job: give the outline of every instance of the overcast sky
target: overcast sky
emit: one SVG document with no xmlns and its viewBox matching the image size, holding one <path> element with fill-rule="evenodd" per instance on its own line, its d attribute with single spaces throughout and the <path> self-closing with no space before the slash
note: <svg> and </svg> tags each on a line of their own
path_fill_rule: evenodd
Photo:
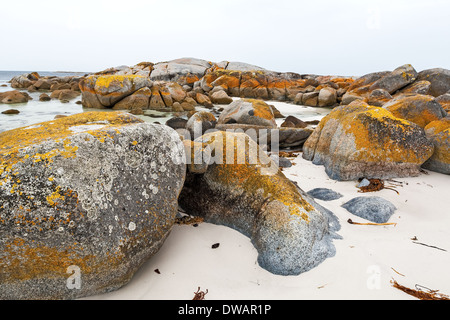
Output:
<svg viewBox="0 0 450 320">
<path fill-rule="evenodd" d="M 134 65 L 142 61 L 158 62 L 184 57 L 194 57 L 218 62 L 223 60 L 247 62 L 275 71 L 338 75 L 360 75 L 375 71 L 391 70 L 406 63 L 411 63 L 418 71 L 435 67 L 450 68 L 450 0 L 368 0 L 324 0 L 320 1 L 282 0 L 113 0 L 88 0 L 66 1 L 49 0 L 17 1 L 2 1 L 0 23 L 0 70 L 49 71 L 98 71 L 109 67 L 121 65 Z"/>
</svg>

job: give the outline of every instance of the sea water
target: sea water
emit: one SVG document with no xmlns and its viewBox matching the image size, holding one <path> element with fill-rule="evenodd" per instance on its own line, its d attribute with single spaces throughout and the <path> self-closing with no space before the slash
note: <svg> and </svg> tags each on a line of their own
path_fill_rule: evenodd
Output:
<svg viewBox="0 0 450 320">
<path fill-rule="evenodd" d="M 33 99 L 26 103 L 16 104 L 0 104 L 0 127 L 0 132 L 34 124 L 41 122 L 53 120 L 56 115 L 70 115 L 83 112 L 83 107 L 75 103 L 82 98 L 80 97 L 70 101 L 67 103 L 63 103 L 57 99 L 45 102 L 39 101 L 39 96 L 46 91 L 30 92 L 20 89 L 19 91 L 27 92 Z M 0 71 L 0 92 L 4 92 L 18 89 L 11 88 L 9 81 L 15 76 L 27 73 L 26 71 Z M 37 72 L 42 76 L 59 76 L 84 75 L 84 73 L 67 73 Z M 6 115 L 1 113 L 2 112 L 9 109 L 15 109 L 19 111 L 19 114 Z M 50 95 L 51 91 L 46 93 Z M 7 85 L 5 87 L 1 85 Z"/>
</svg>

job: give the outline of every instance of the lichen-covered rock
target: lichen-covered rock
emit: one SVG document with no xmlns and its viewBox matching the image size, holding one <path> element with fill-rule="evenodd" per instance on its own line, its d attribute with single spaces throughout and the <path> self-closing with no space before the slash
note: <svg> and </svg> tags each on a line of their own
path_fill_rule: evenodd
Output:
<svg viewBox="0 0 450 320">
<path fill-rule="evenodd" d="M 11 90 L 13 91 L 1 92 L 0 95 L 0 104 L 11 104 L 26 103 L 30 100 L 32 100 L 32 99 L 26 92 L 22 92 L 17 90 Z"/>
<path fill-rule="evenodd" d="M 429 123 L 425 128 L 425 132 L 427 136 L 433 143 L 435 148 L 432 156 L 424 163 L 423 167 L 430 170 L 446 174 L 450 174 L 450 118 L 446 116 L 446 118 Z"/>
<path fill-rule="evenodd" d="M 334 255 L 335 249 L 331 241 L 336 230 L 330 227 L 329 222 L 331 218 L 328 211 L 320 209 L 310 197 L 285 177 L 278 167 L 251 138 L 242 133 L 214 132 L 205 135 L 196 141 L 206 143 L 212 151 L 209 166 L 204 174 L 187 173 L 185 184 L 179 198 L 180 206 L 190 214 L 202 217 L 208 222 L 228 226 L 237 230 L 250 238 L 258 253 L 259 266 L 275 274 L 286 275 L 295 275 L 307 271 L 321 263 L 326 258 Z"/>
<path fill-rule="evenodd" d="M 156 253 L 168 235 L 174 222 L 177 211 L 177 198 L 184 181 L 186 167 L 184 163 L 184 148 L 176 132 L 169 127 L 145 123 L 129 114 L 118 112 L 89 112 L 0 133 L 0 299 L 72 299 L 115 290 L 127 283 L 143 262 Z"/>
<path fill-rule="evenodd" d="M 435 98 L 450 91 L 450 70 L 441 68 L 434 68 L 430 69 L 424 70 L 418 73 L 417 80 L 425 80 L 431 83 L 428 94 L 433 95 Z"/>
<path fill-rule="evenodd" d="M 442 106 L 444 110 L 448 113 L 450 112 L 450 93 L 446 93 L 446 94 L 441 95 L 436 98 L 435 100 Z"/>
<path fill-rule="evenodd" d="M 407 120 L 415 123 L 423 128 L 430 122 L 441 119 L 447 115 L 446 111 L 442 107 L 435 99 L 434 96 L 417 94 L 407 94 L 396 97 L 385 104 L 384 103 L 383 108 L 391 112 L 395 117 Z"/>
<path fill-rule="evenodd" d="M 336 104 L 337 100 L 337 90 L 331 87 L 324 87 L 319 91 L 318 100 L 318 106 L 321 107 L 326 107 L 333 106 Z"/>
<path fill-rule="evenodd" d="M 213 104 L 229 104 L 233 102 L 232 98 L 229 97 L 227 93 L 223 90 L 219 90 L 219 91 L 214 92 L 210 95 L 210 99 Z"/>
<path fill-rule="evenodd" d="M 211 63 L 205 60 L 192 58 L 181 58 L 166 62 L 162 62 L 154 64 L 150 77 L 152 80 L 175 81 L 179 81 L 181 77 L 185 81 L 190 77 L 195 77 L 196 81 L 203 77 L 207 69 L 209 69 L 212 65 Z M 188 82 L 193 82 L 192 80 L 188 80 Z"/>
<path fill-rule="evenodd" d="M 314 188 L 306 193 L 314 198 L 325 201 L 329 201 L 336 200 L 342 197 L 343 197 L 343 195 L 333 190 L 326 188 Z"/>
<path fill-rule="evenodd" d="M 355 197 L 341 206 L 354 215 L 370 221 L 376 223 L 384 223 L 388 222 L 393 213 L 395 212 L 396 208 L 392 203 L 380 197 L 374 196 L 370 197 Z"/>
<path fill-rule="evenodd" d="M 303 158 L 319 165 L 324 165 L 326 172 L 333 180 L 352 180 L 364 177 L 371 178 L 386 178 L 410 176 L 419 174 L 420 166 L 432 155 L 434 147 L 427 138 L 422 128 L 411 122 L 395 117 L 388 111 L 382 108 L 369 106 L 364 103 L 355 102 L 350 105 L 336 108 L 328 115 L 324 117 L 303 146 Z"/>
<path fill-rule="evenodd" d="M 39 77 L 40 76 L 36 73 L 34 77 L 33 74 L 27 74 L 19 75 L 14 77 L 10 80 L 12 89 L 13 88 L 20 89 L 24 89 L 29 87 L 35 83 L 35 82 Z"/>
<path fill-rule="evenodd" d="M 132 75 L 104 75 L 100 76 L 92 76 L 82 79 L 79 84 L 82 94 L 82 98 L 83 106 L 90 108 L 95 108 L 99 109 L 104 108 L 111 108 L 119 101 L 144 87 L 152 87 L 152 81 L 147 77 Z"/>
<path fill-rule="evenodd" d="M 362 76 L 358 78 L 349 86 L 347 90 L 347 94 L 353 96 L 364 97 L 371 93 L 370 87 L 377 81 L 390 73 L 389 71 L 384 71 L 382 72 L 376 72 L 367 74 Z M 350 100 L 346 105 L 351 102 Z"/>
<path fill-rule="evenodd" d="M 386 90 L 382 89 L 374 89 L 370 94 L 367 99 L 367 103 L 370 105 L 380 107 L 387 103 L 388 102 L 393 98 Z"/>
<path fill-rule="evenodd" d="M 224 109 L 218 119 L 218 124 L 235 124 L 233 123 L 252 125 L 262 126 L 272 128 L 276 128 L 276 124 L 274 116 L 272 110 L 268 104 L 261 100 L 253 99 L 240 99 L 233 102 Z"/>
<path fill-rule="evenodd" d="M 421 81 L 415 81 L 409 85 L 408 85 L 399 91 L 399 94 L 405 94 L 414 93 L 419 94 L 428 95 L 430 90 L 431 84 L 429 81 L 423 80 Z"/>
<path fill-rule="evenodd" d="M 376 89 L 383 89 L 392 94 L 398 90 L 402 88 L 416 80 L 417 76 L 417 72 L 413 67 L 413 66 L 409 64 L 404 65 L 399 67 L 390 73 L 385 75 L 381 78 L 376 81 L 370 86 L 369 91 L 372 91 Z"/>
<path fill-rule="evenodd" d="M 216 117 L 211 113 L 207 111 L 199 111 L 192 115 L 189 119 L 186 124 L 186 128 L 190 133 L 192 141 L 201 136 L 208 130 L 214 129 L 217 122 Z"/>
</svg>

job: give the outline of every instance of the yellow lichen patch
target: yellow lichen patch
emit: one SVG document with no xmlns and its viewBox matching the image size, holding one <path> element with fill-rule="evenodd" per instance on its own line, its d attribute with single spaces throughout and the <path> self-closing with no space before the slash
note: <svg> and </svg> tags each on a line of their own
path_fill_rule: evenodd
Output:
<svg viewBox="0 0 450 320">
<path fill-rule="evenodd" d="M 3 283 L 32 280 L 33 279 L 48 278 L 59 279 L 57 278 L 67 279 L 70 275 L 68 267 L 73 266 L 77 266 L 86 278 L 91 274 L 98 274 L 109 271 L 119 265 L 123 255 L 119 250 L 112 252 L 107 252 L 105 257 L 99 258 L 91 252 L 87 253 L 83 246 L 78 243 L 68 244 L 63 248 L 58 248 L 40 244 L 36 244 L 21 238 L 16 238 L 5 243 L 2 253 L 2 260 L 0 260 L 0 266 L 3 275 L 2 279 Z"/>
<path fill-rule="evenodd" d="M 98 124 L 100 122 L 105 126 L 101 129 L 120 126 L 132 123 L 138 123 L 143 121 L 126 113 L 118 112 L 87 112 L 27 127 L 20 128 L 0 133 L 0 175 L 5 171 L 11 172 L 13 164 L 20 160 L 26 159 L 31 156 L 36 163 L 45 160 L 49 160 L 56 155 L 60 155 L 66 157 L 74 157 L 78 147 L 71 145 L 71 141 L 67 138 L 75 133 L 70 129 L 80 125 Z M 55 149 L 43 154 L 26 155 L 22 157 L 18 154 L 20 150 L 47 140 L 63 141 L 63 147 L 60 149 Z M 102 131 L 100 130 L 94 131 L 93 132 Z"/>
<path fill-rule="evenodd" d="M 416 154 L 415 150 L 403 147 L 405 137 L 409 136 L 415 129 L 410 122 L 405 120 L 394 117 L 390 112 L 382 108 L 374 107 L 370 107 L 366 110 L 357 112 L 352 116 L 348 116 L 342 119 L 341 123 L 347 133 L 352 135 L 355 140 L 356 153 L 352 155 L 352 160 L 368 162 L 376 162 L 384 159 L 388 159 L 392 162 L 402 163 L 408 159 L 408 162 L 421 164 L 424 160 L 422 155 Z M 383 132 L 372 132 L 369 128 L 368 122 L 375 123 L 382 127 Z M 395 132 L 397 138 L 393 138 L 393 132 Z"/>
<path fill-rule="evenodd" d="M 274 118 L 273 113 L 269 105 L 264 102 L 264 101 L 256 99 L 244 99 L 244 101 L 252 103 L 254 110 L 254 116 L 262 118 L 268 120 L 273 120 Z"/>
<path fill-rule="evenodd" d="M 60 193 L 61 191 L 61 187 L 59 186 L 58 185 L 56 189 L 53 193 L 46 197 L 47 203 L 51 206 L 57 206 L 58 204 L 59 203 L 65 200 L 65 197 Z"/>
<path fill-rule="evenodd" d="M 278 201 L 285 205 L 289 209 L 291 216 L 299 216 L 306 221 L 310 221 L 307 212 L 314 211 L 314 207 L 309 204 L 301 195 L 298 191 L 297 187 L 286 178 L 280 170 L 264 153 L 250 137 L 244 134 L 234 133 L 226 133 L 216 132 L 204 136 L 204 142 L 210 145 L 211 150 L 213 150 L 216 157 L 222 157 L 222 163 L 217 163 L 220 159 L 215 159 L 216 164 L 212 168 L 208 169 L 208 174 L 214 177 L 213 179 L 229 187 L 242 188 L 249 194 L 255 195 L 260 194 L 269 201 Z M 302 207 L 305 211 L 298 209 Z"/>
<path fill-rule="evenodd" d="M 135 75 L 106 75 L 97 77 L 95 82 L 95 86 L 99 88 L 105 88 L 105 89 L 109 88 L 112 84 L 117 85 L 123 87 L 123 82 L 126 80 L 130 80 L 132 81 L 137 78 L 144 78 L 143 76 Z"/>
</svg>

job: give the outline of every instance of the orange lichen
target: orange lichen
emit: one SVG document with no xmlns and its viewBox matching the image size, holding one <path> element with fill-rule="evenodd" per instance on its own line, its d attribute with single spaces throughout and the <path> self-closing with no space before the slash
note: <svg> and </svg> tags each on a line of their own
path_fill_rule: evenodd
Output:
<svg viewBox="0 0 450 320">
<path fill-rule="evenodd" d="M 244 99 L 244 101 L 252 103 L 254 111 L 254 116 L 262 118 L 268 120 L 273 120 L 274 116 L 272 111 L 269 105 L 264 102 L 265 101 L 254 99 Z"/>
<path fill-rule="evenodd" d="M 208 171 L 216 180 L 228 186 L 238 186 L 252 194 L 260 194 L 270 201 L 278 201 L 284 205 L 289 209 L 291 216 L 299 216 L 306 221 L 310 221 L 307 213 L 315 209 L 299 194 L 297 187 L 288 180 L 274 163 L 268 160 L 267 156 L 259 148 L 247 135 L 243 134 L 220 133 L 205 134 L 205 143 L 209 144 L 216 156 L 223 159 L 215 159 L 218 164 Z M 272 172 L 268 174 L 264 170 Z M 302 207 L 305 211 L 301 210 Z"/>
</svg>

